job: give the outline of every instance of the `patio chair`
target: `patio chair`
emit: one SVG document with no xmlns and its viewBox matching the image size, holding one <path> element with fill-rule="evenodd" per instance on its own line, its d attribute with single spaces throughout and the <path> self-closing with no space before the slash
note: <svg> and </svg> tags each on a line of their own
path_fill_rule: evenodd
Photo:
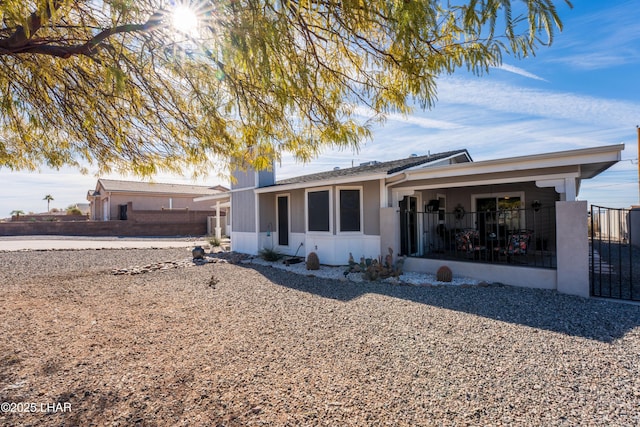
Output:
<svg viewBox="0 0 640 427">
<path fill-rule="evenodd" d="M 480 243 L 479 232 L 474 229 L 465 229 L 456 233 L 455 237 L 456 245 L 456 251 L 466 253 L 469 258 L 480 259 L 481 255 L 486 253 L 486 246 Z"/>
<path fill-rule="evenodd" d="M 513 256 L 517 256 L 526 255 L 529 250 L 529 246 L 533 235 L 533 231 L 529 230 L 518 230 L 510 234 L 507 241 L 507 247 L 505 253 L 507 256 L 507 261 L 511 262 Z"/>
</svg>

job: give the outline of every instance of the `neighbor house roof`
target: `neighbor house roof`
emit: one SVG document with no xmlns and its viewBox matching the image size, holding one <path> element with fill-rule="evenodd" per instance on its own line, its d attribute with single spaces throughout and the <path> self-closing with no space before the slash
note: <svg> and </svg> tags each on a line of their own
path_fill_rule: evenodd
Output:
<svg viewBox="0 0 640 427">
<path fill-rule="evenodd" d="M 211 195 L 230 191 L 229 189 L 221 185 L 213 186 L 205 186 L 178 184 L 152 183 L 146 182 L 128 181 L 104 179 L 99 179 L 96 186 L 96 192 L 98 192 L 100 187 L 107 192 L 145 193 L 177 194 L 198 196 L 205 195 Z"/>
<path fill-rule="evenodd" d="M 282 185 L 304 183 L 329 180 L 339 178 L 375 175 L 389 175 L 413 168 L 440 161 L 445 159 L 456 158 L 463 162 L 468 162 L 472 161 L 471 157 L 466 149 L 458 150 L 420 156 L 412 156 L 408 158 L 382 162 L 374 161 L 363 163 L 358 166 L 347 168 L 337 168 L 331 171 L 322 172 L 285 179 L 277 181 L 275 185 Z"/>
</svg>

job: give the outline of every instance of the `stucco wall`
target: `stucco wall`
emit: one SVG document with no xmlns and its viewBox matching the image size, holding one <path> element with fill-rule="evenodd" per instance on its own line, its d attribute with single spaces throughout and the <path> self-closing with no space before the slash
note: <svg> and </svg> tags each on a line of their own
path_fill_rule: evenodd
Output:
<svg viewBox="0 0 640 427">
<path fill-rule="evenodd" d="M 206 223 L 157 223 L 153 224 L 137 223 L 129 221 L 83 221 L 79 222 L 70 222 L 0 223 L 0 235 L 5 236 L 48 235 L 91 236 L 199 236 L 206 235 L 207 231 Z"/>
<path fill-rule="evenodd" d="M 557 232 L 557 290 L 563 293 L 585 297 L 590 297 L 589 280 L 589 267 L 588 260 L 589 254 L 587 201 L 582 201 L 556 202 Z"/>
</svg>

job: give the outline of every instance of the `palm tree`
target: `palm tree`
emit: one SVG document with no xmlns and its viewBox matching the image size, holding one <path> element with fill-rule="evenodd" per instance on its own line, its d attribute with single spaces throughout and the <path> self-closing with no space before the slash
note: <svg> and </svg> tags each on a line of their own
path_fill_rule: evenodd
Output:
<svg viewBox="0 0 640 427">
<path fill-rule="evenodd" d="M 20 210 L 14 210 L 9 214 L 12 216 L 16 216 L 17 219 L 18 217 L 19 219 L 20 215 L 24 215 L 24 211 Z"/>
<path fill-rule="evenodd" d="M 42 199 L 47 201 L 47 212 L 51 211 L 50 210 L 50 202 L 54 200 L 54 198 L 49 194 L 48 194 Z"/>
</svg>

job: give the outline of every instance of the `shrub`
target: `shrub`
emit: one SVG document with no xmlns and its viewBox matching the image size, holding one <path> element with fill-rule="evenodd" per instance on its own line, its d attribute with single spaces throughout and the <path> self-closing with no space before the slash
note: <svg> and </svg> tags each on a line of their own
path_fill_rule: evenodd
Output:
<svg viewBox="0 0 640 427">
<path fill-rule="evenodd" d="M 209 236 L 207 237 L 208 241 L 212 247 L 219 247 L 221 244 L 221 240 L 218 238 L 214 236 Z"/>
<path fill-rule="evenodd" d="M 266 261 L 272 262 L 277 261 L 281 258 L 282 258 L 282 254 L 279 253 L 279 252 L 272 248 L 271 249 L 267 248 L 263 248 L 259 253 L 260 257 Z"/>
</svg>

